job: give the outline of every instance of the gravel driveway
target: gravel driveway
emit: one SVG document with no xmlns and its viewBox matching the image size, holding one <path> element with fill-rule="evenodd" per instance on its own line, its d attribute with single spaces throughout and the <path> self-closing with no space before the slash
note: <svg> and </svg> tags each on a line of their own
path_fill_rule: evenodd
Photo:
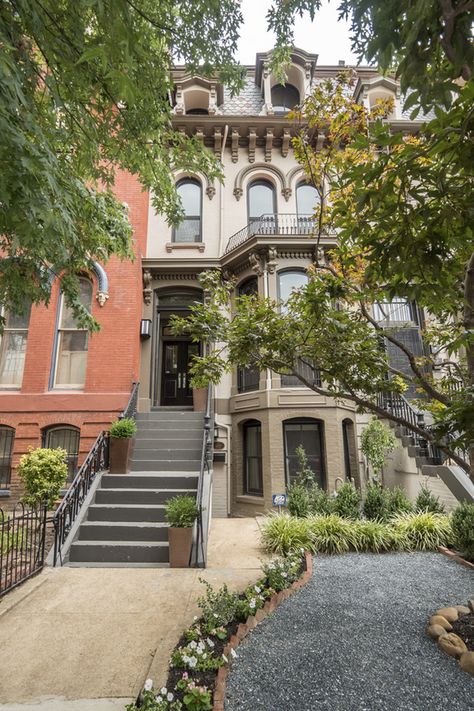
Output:
<svg viewBox="0 0 474 711">
<path fill-rule="evenodd" d="M 474 573 L 438 553 L 404 553 L 379 555 L 359 554 L 315 558 L 313 578 L 302 590 L 286 601 L 254 630 L 239 648 L 227 684 L 226 711 L 430 711 L 434 710 L 469 711 L 474 710 L 474 679 L 459 669 L 456 661 L 442 653 L 425 633 L 427 618 L 439 607 L 454 604 L 463 604 L 474 595 Z"/>
</svg>

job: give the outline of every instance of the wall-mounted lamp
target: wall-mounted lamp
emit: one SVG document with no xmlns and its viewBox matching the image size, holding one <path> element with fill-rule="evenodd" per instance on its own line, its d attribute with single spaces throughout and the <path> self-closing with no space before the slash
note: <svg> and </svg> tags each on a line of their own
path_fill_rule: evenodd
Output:
<svg viewBox="0 0 474 711">
<path fill-rule="evenodd" d="M 143 339 L 147 339 L 151 337 L 152 327 L 152 321 L 149 319 L 141 319 L 140 328 L 140 337 Z"/>
</svg>

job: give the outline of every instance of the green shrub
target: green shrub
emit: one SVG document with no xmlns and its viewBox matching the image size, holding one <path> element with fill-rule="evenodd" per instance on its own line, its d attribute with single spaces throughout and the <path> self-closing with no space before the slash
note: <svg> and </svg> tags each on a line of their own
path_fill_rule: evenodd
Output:
<svg viewBox="0 0 474 711">
<path fill-rule="evenodd" d="M 38 448 L 32 449 L 20 458 L 18 469 L 18 474 L 24 485 L 25 493 L 21 500 L 26 504 L 36 507 L 44 501 L 50 509 L 59 497 L 67 478 L 67 466 L 66 462 L 67 454 L 66 450 L 60 448 L 54 449 Z"/>
<path fill-rule="evenodd" d="M 363 429 L 361 437 L 361 449 L 369 464 L 372 468 L 374 475 L 378 476 L 381 472 L 385 463 L 386 455 L 395 449 L 397 442 L 395 435 L 381 421 L 374 417 L 370 421 L 368 425 Z"/>
<path fill-rule="evenodd" d="M 137 430 L 137 426 L 135 420 L 132 418 L 124 418 L 117 420 L 111 424 L 109 431 L 110 436 L 114 438 L 132 438 L 136 434 Z"/>
<path fill-rule="evenodd" d="M 400 513 L 391 520 L 391 525 L 400 537 L 401 546 L 408 550 L 436 550 L 438 546 L 444 546 L 450 543 L 452 536 L 450 518 L 444 515 L 430 512 L 416 512 L 414 513 Z"/>
<path fill-rule="evenodd" d="M 474 503 L 462 502 L 455 510 L 452 516 L 451 521 L 453 536 L 453 542 L 455 546 L 467 560 L 474 562 Z"/>
<path fill-rule="evenodd" d="M 309 510 L 311 515 L 326 515 L 332 513 L 333 509 L 333 500 L 326 491 L 322 489 L 315 483 L 309 492 Z"/>
<path fill-rule="evenodd" d="M 347 552 L 352 548 L 357 548 L 354 533 L 354 526 L 352 521 L 342 518 L 334 513 L 326 516 L 312 516 L 307 519 L 311 544 L 311 549 L 317 552 L 330 554 Z"/>
<path fill-rule="evenodd" d="M 285 513 L 271 513 L 265 519 L 261 529 L 261 539 L 263 547 L 270 552 L 274 552 L 280 555 L 286 555 L 290 552 L 303 548 L 306 550 L 313 550 L 312 545 L 307 518 L 302 519 L 290 516 Z"/>
<path fill-rule="evenodd" d="M 360 520 L 353 523 L 355 545 L 359 552 L 374 552 L 374 553 L 399 549 L 403 543 L 403 539 L 392 526 L 380 521 L 374 520 Z"/>
<path fill-rule="evenodd" d="M 395 487 L 394 489 L 386 489 L 388 514 L 390 517 L 399 513 L 413 512 L 414 508 L 412 503 L 408 498 L 404 489 L 400 487 Z"/>
<path fill-rule="evenodd" d="M 287 494 L 287 505 L 290 515 L 302 518 L 308 515 L 310 510 L 310 495 L 307 487 L 303 483 L 297 482 L 288 487 Z"/>
<path fill-rule="evenodd" d="M 388 499 L 386 491 L 379 483 L 369 483 L 367 487 L 366 497 L 363 506 L 363 513 L 365 517 L 370 520 L 381 521 L 385 521 L 389 518 L 388 509 Z"/>
<path fill-rule="evenodd" d="M 301 550 L 291 555 L 275 559 L 263 565 L 262 569 L 267 581 L 269 588 L 278 592 L 290 586 L 293 582 L 297 580 L 301 573 L 301 560 L 302 552 Z"/>
<path fill-rule="evenodd" d="M 198 604 L 201 609 L 205 630 L 209 635 L 213 629 L 221 626 L 225 626 L 235 618 L 237 609 L 238 597 L 235 593 L 230 593 L 226 584 L 215 591 L 208 581 L 200 577 L 199 580 L 205 587 L 206 591 L 204 596 L 198 598 Z"/>
<path fill-rule="evenodd" d="M 178 495 L 166 501 L 165 515 L 170 527 L 179 528 L 187 528 L 192 527 L 196 518 L 198 513 L 194 497 L 186 495 Z"/>
<path fill-rule="evenodd" d="M 415 511 L 429 511 L 435 513 L 445 514 L 446 512 L 444 505 L 440 502 L 439 497 L 435 496 L 425 485 L 422 485 L 415 502 Z"/>
<path fill-rule="evenodd" d="M 344 518 L 352 519 L 356 519 L 360 518 L 360 508 L 361 502 L 359 493 L 351 483 L 347 482 L 341 486 L 332 502 L 332 509 L 334 513 Z"/>
</svg>

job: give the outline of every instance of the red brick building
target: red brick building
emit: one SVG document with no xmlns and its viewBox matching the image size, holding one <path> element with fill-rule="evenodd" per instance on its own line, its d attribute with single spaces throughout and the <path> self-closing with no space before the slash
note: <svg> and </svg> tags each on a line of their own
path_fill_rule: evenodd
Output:
<svg viewBox="0 0 474 711">
<path fill-rule="evenodd" d="M 83 460 L 97 436 L 125 407 L 129 398 L 132 384 L 138 378 L 140 341 L 139 332 L 142 304 L 142 256 L 145 250 L 148 212 L 148 198 L 134 177 L 121 172 L 117 177 L 115 189 L 118 197 L 129 205 L 136 259 L 132 262 L 112 258 L 107 265 L 98 265 L 95 273 L 83 276 L 82 292 L 101 328 L 100 332 L 91 335 L 75 327 L 74 319 L 62 305 L 59 279 L 52 282 L 50 306 L 32 306 L 29 318 L 7 320 L 0 353 L 0 497 L 0 506 L 12 504 L 19 496 L 19 482 L 15 472 L 19 457 L 31 447 L 46 446 L 66 446 L 69 452 L 70 475 Z"/>
</svg>

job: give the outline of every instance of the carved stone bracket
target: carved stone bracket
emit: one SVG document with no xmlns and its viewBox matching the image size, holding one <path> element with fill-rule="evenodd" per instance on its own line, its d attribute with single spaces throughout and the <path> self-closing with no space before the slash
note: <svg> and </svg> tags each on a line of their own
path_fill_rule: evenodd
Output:
<svg viewBox="0 0 474 711">
<path fill-rule="evenodd" d="M 151 285 L 152 281 L 152 273 L 148 270 L 143 271 L 143 295 L 144 303 L 148 305 L 151 303 L 152 293 Z"/>
<path fill-rule="evenodd" d="M 249 128 L 249 136 L 248 155 L 248 159 L 250 163 L 255 163 L 256 137 L 256 128 Z"/>
<path fill-rule="evenodd" d="M 258 276 L 262 276 L 264 271 L 263 266 L 263 261 L 261 255 L 255 252 L 250 252 L 248 257 L 251 268 Z"/>
<path fill-rule="evenodd" d="M 217 191 L 213 185 L 208 185 L 208 186 L 206 189 L 206 194 L 211 201 Z"/>
<path fill-rule="evenodd" d="M 290 133 L 289 129 L 284 129 L 283 133 L 281 149 L 281 153 L 284 158 L 288 155 L 290 139 Z"/>
<path fill-rule="evenodd" d="M 103 307 L 108 299 L 109 299 L 109 294 L 105 292 L 99 290 L 96 294 L 96 298 L 98 302 L 100 307 Z"/>
<path fill-rule="evenodd" d="M 277 258 L 278 254 L 277 252 L 277 248 L 273 246 L 268 248 L 267 255 L 267 269 L 270 274 L 274 274 L 277 266 Z"/>
<path fill-rule="evenodd" d="M 214 153 L 220 157 L 222 145 L 222 137 L 221 130 L 218 126 L 214 130 Z"/>
<path fill-rule="evenodd" d="M 235 187 L 233 191 L 233 193 L 237 201 L 239 201 L 243 194 L 243 189 L 239 187 Z"/>
<path fill-rule="evenodd" d="M 239 137 L 239 133 L 238 128 L 232 127 L 231 130 L 231 152 L 232 162 L 234 163 L 238 162 Z"/>
<path fill-rule="evenodd" d="M 292 190 L 290 186 L 289 188 L 288 186 L 284 188 L 283 188 L 281 192 L 286 202 L 287 200 L 287 203 L 292 194 Z"/>
<path fill-rule="evenodd" d="M 271 162 L 272 158 L 273 138 L 273 129 L 268 128 L 266 129 L 265 148 L 265 162 Z"/>
</svg>

